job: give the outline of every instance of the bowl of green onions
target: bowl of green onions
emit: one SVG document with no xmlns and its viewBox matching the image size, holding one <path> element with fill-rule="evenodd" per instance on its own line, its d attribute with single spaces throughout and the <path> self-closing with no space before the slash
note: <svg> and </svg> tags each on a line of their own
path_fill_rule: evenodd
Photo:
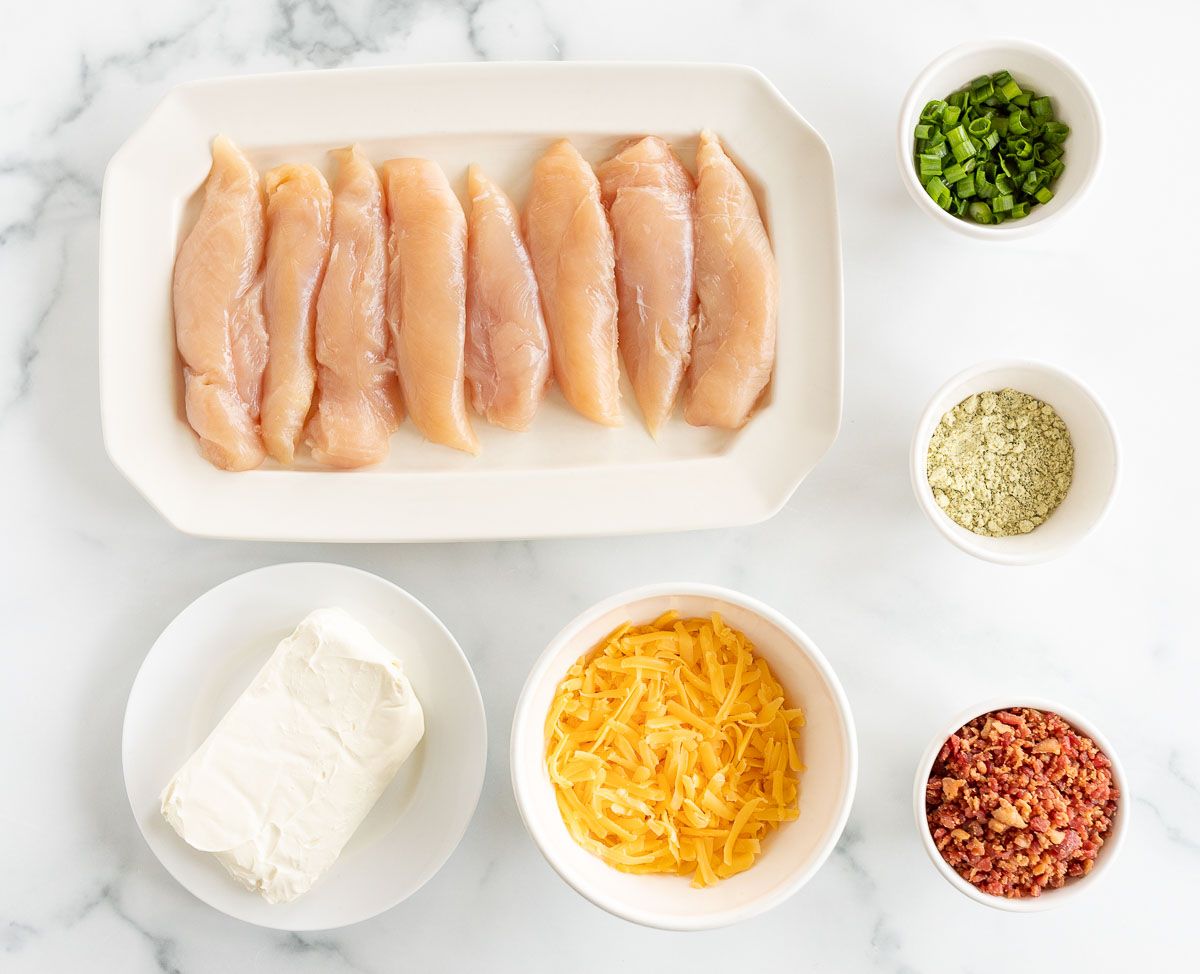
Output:
<svg viewBox="0 0 1200 974">
<path fill-rule="evenodd" d="M 966 43 L 949 51 L 930 64 L 915 81 L 902 106 L 898 130 L 898 159 L 905 184 L 917 204 L 945 225 L 974 237 L 1018 237 L 1040 229 L 1076 202 L 1091 184 L 1100 163 L 1103 125 L 1093 92 L 1079 73 L 1060 56 L 1036 44 L 1015 39 Z"/>
</svg>

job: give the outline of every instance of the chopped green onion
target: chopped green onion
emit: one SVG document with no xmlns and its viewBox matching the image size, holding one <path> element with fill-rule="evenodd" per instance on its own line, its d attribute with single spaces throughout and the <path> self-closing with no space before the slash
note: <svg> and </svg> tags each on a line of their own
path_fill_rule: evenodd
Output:
<svg viewBox="0 0 1200 974">
<path fill-rule="evenodd" d="M 974 143 L 968 138 L 961 142 L 957 143 L 951 142 L 951 150 L 957 161 L 962 162 L 974 155 L 976 151 Z"/>
<path fill-rule="evenodd" d="M 921 121 L 932 122 L 940 122 L 944 110 L 946 106 L 946 102 L 939 100 L 932 100 L 926 104 L 920 116 Z"/>
<path fill-rule="evenodd" d="M 1051 99 L 1047 96 L 1041 96 L 1032 100 L 1030 104 L 1030 110 L 1032 115 L 1038 119 L 1049 119 L 1053 118 L 1053 113 Z"/>
<path fill-rule="evenodd" d="M 950 208 L 951 201 L 951 193 L 949 189 L 939 176 L 932 176 L 925 185 L 926 191 L 938 206 L 945 210 Z"/>
<path fill-rule="evenodd" d="M 995 92 L 1001 102 L 1006 103 L 1011 101 L 1022 94 L 1021 90 L 1008 71 L 999 71 L 992 78 Z"/>
<path fill-rule="evenodd" d="M 1069 126 L 1055 118 L 1052 97 L 1022 89 L 1008 70 L 976 77 L 944 99 L 934 99 L 926 103 L 913 130 L 913 163 L 926 192 L 939 208 L 979 224 L 992 224 L 1025 217 L 1035 207 L 1053 200 L 1053 186 L 1064 170 L 1064 144 L 1070 133 Z"/>
<path fill-rule="evenodd" d="M 1021 139 L 1009 140 L 1007 144 L 1011 151 L 1015 155 L 1020 159 L 1032 158 L 1033 152 L 1033 144 L 1027 139 Z"/>
<path fill-rule="evenodd" d="M 989 199 L 997 195 L 997 190 L 994 184 L 988 178 L 982 166 L 975 171 L 975 187 L 976 195 L 983 199 Z"/>
<path fill-rule="evenodd" d="M 993 214 L 991 208 L 987 203 L 977 201 L 969 204 L 967 211 L 971 219 L 980 224 L 988 224 L 993 222 Z"/>
<path fill-rule="evenodd" d="M 1049 175 L 1046 170 L 1035 168 L 1028 173 L 1021 186 L 1022 192 L 1030 196 L 1035 195 L 1038 190 L 1048 181 Z"/>
<path fill-rule="evenodd" d="M 988 117 L 980 117 L 972 120 L 968 123 L 967 130 L 970 135 L 976 138 L 981 138 L 986 136 L 991 132 L 992 126 L 992 120 Z"/>
<path fill-rule="evenodd" d="M 1044 126 L 1043 135 L 1046 141 L 1057 144 L 1064 142 L 1070 132 L 1069 126 L 1063 123 L 1052 121 L 1047 121 Z"/>
<path fill-rule="evenodd" d="M 1008 128 L 1009 132 L 1015 135 L 1022 135 L 1028 133 L 1032 126 L 1032 119 L 1028 112 L 1019 108 L 1010 113 L 1008 121 Z"/>
<path fill-rule="evenodd" d="M 993 97 L 994 93 L 994 89 L 992 79 L 988 76 L 983 76 L 972 82 L 970 94 L 970 101 L 974 104 L 980 104 Z"/>
</svg>

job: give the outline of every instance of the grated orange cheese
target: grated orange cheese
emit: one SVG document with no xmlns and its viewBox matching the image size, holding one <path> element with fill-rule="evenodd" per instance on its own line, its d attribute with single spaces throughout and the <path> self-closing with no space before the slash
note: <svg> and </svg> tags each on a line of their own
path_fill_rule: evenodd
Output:
<svg viewBox="0 0 1200 974">
<path fill-rule="evenodd" d="M 545 724 L 547 766 L 562 817 L 575 842 L 617 869 L 634 873 L 669 873 L 690 876 L 693 886 L 704 887 L 749 868 L 759 855 L 767 832 L 798 816 L 798 778 L 803 769 L 796 744 L 805 721 L 801 709 L 787 707 L 782 689 L 766 663 L 743 634 L 727 626 L 720 616 L 684 619 L 672 611 L 645 625 L 622 624 L 570 668 L 558 687 Z"/>
</svg>

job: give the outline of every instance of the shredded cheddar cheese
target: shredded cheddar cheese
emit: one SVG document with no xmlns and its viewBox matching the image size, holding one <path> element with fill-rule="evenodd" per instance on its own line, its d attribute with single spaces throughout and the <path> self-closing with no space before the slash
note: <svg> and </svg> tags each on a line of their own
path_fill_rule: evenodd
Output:
<svg viewBox="0 0 1200 974">
<path fill-rule="evenodd" d="M 571 667 L 557 689 L 545 725 L 547 767 L 563 820 L 577 843 L 615 868 L 631 873 L 670 873 L 691 876 L 693 886 L 704 887 L 749 868 L 760 853 L 767 832 L 798 816 L 798 778 L 803 769 L 796 744 L 805 721 L 801 709 L 787 707 L 782 688 L 744 635 L 726 625 L 720 617 L 683 619 L 671 611 L 645 626 L 621 625 Z"/>
</svg>

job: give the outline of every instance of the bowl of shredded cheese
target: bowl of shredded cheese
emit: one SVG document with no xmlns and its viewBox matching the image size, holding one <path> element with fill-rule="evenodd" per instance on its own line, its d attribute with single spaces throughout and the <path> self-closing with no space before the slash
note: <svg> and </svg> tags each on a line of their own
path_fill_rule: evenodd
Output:
<svg viewBox="0 0 1200 974">
<path fill-rule="evenodd" d="M 846 823 L 856 783 L 857 750 L 850 706 L 832 668 L 809 638 L 783 616 L 752 598 L 719 587 L 663 583 L 616 595 L 583 613 L 558 634 L 533 668 L 517 706 L 511 740 L 511 770 L 516 801 L 528 831 L 548 862 L 571 887 L 601 908 L 631 921 L 663 929 L 694 930 L 729 925 L 775 907 L 807 882 L 830 854 Z"/>
</svg>

